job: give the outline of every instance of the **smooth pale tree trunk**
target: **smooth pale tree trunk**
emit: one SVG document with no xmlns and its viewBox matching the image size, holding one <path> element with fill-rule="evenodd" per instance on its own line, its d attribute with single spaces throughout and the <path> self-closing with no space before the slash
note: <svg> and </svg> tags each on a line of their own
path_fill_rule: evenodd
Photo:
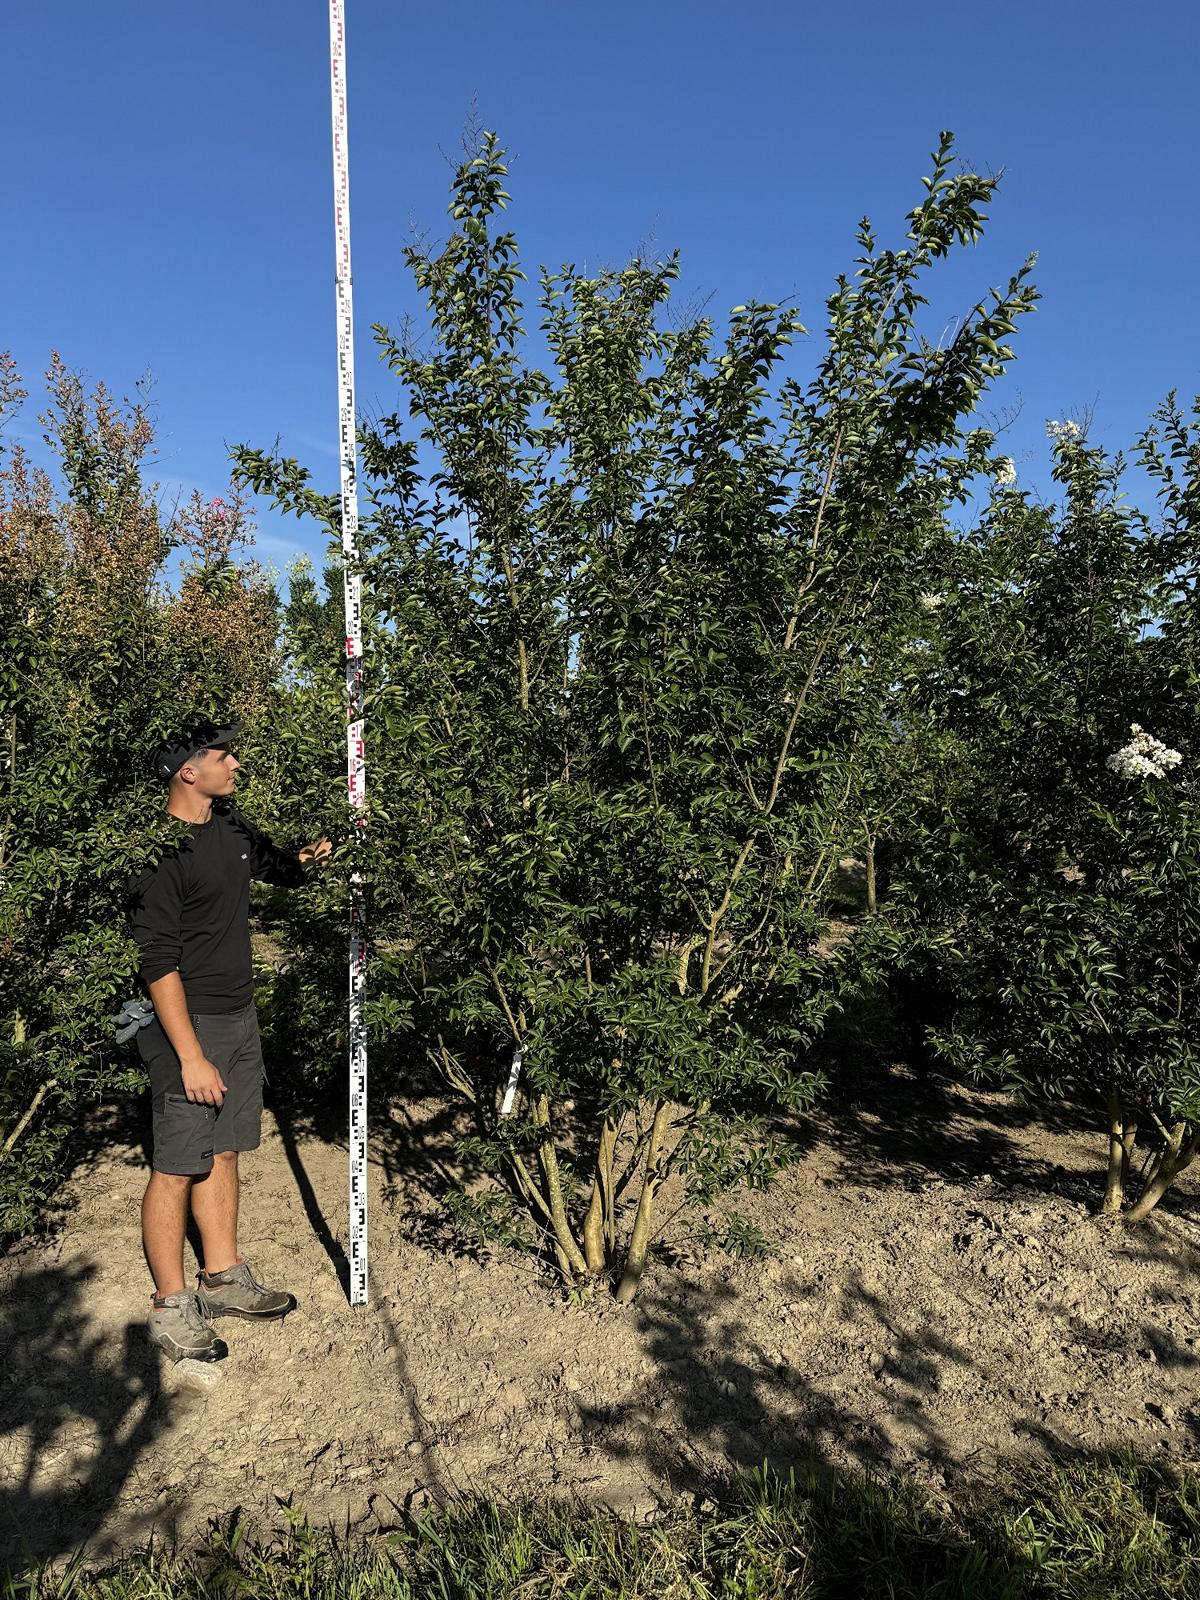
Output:
<svg viewBox="0 0 1200 1600">
<path fill-rule="evenodd" d="M 656 1108 L 645 1164 L 645 1177 L 632 1232 L 624 1269 L 616 1294 L 617 1301 L 623 1304 L 630 1303 L 636 1294 L 646 1262 L 650 1242 L 656 1194 L 662 1180 L 662 1154 L 670 1122 L 670 1111 L 666 1101 L 660 1101 Z"/>
<path fill-rule="evenodd" d="M 590 1200 L 583 1228 L 584 1252 L 589 1272 L 598 1274 L 604 1270 L 608 1260 L 607 1241 L 611 1230 L 612 1192 L 612 1160 L 616 1134 L 615 1124 L 606 1115 L 602 1127 Z"/>
<path fill-rule="evenodd" d="M 1179 1122 L 1168 1132 L 1164 1145 L 1153 1166 L 1137 1203 L 1126 1215 L 1127 1224 L 1133 1225 L 1142 1222 L 1159 1203 L 1177 1177 L 1194 1159 L 1200 1139 L 1200 1132 L 1190 1132 L 1187 1122 Z"/>
<path fill-rule="evenodd" d="M 1136 1137 L 1136 1123 L 1126 1118 L 1117 1087 L 1110 1083 L 1107 1095 L 1109 1126 L 1109 1154 L 1105 1189 L 1104 1210 L 1111 1213 L 1119 1213 L 1123 1207 L 1131 1157 Z"/>
<path fill-rule="evenodd" d="M 869 915 L 877 912 L 877 890 L 875 840 L 873 836 L 868 833 L 867 838 L 865 855 L 866 877 L 866 908 Z"/>
<path fill-rule="evenodd" d="M 547 1095 L 540 1095 L 534 1104 L 534 1119 L 540 1133 L 539 1156 L 544 1178 L 549 1217 L 560 1267 L 568 1278 L 586 1275 L 587 1264 L 571 1231 L 562 1194 L 561 1178 L 549 1125 L 549 1104 Z"/>
</svg>

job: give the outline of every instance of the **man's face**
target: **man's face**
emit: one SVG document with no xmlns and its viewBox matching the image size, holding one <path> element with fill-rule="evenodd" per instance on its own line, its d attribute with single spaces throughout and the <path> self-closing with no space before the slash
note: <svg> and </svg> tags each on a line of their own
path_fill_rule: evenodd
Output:
<svg viewBox="0 0 1200 1600">
<path fill-rule="evenodd" d="M 231 794 L 236 786 L 236 775 L 241 766 L 229 746 L 212 746 L 203 754 L 189 760 L 181 770 L 180 775 L 187 783 L 190 775 L 190 786 L 196 795 L 212 799 Z"/>
</svg>

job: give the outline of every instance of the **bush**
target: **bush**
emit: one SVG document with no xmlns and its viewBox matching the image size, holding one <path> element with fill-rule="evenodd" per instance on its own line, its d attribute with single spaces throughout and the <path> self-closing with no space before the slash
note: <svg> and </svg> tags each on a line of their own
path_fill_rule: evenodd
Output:
<svg viewBox="0 0 1200 1600">
<path fill-rule="evenodd" d="M 1169 401 L 1139 446 L 1142 462 L 1159 481 L 1164 514 L 1157 525 L 1121 497 L 1122 462 L 1089 445 L 1076 424 L 1054 424 L 1055 476 L 1064 491 L 1061 506 L 1037 503 L 1015 486 L 999 485 L 977 535 L 960 545 L 937 617 L 935 646 L 921 663 L 911 702 L 939 731 L 922 817 L 910 840 L 909 890 L 919 909 L 927 949 L 940 953 L 958 992 L 959 1015 L 933 1039 L 943 1058 L 1030 1095 L 1089 1101 L 1109 1129 L 1108 1208 L 1120 1211 L 1137 1139 L 1148 1136 L 1142 1190 L 1127 1216 L 1144 1218 L 1196 1153 L 1200 1119 L 1200 1034 L 1197 780 L 1191 768 L 1200 750 L 1197 704 L 1195 511 L 1200 434 Z M 1180 751 L 1142 732 L 1143 724 Z"/>
<path fill-rule="evenodd" d="M 0 1238 L 31 1229 L 57 1178 L 59 1153 L 88 1101 L 142 1082 L 137 1055 L 115 1046 L 111 1021 L 135 979 L 135 951 L 124 930 L 124 891 L 128 876 L 169 840 L 163 786 L 150 775 L 147 756 L 158 736 L 198 708 L 233 706 L 260 729 L 274 693 L 275 596 L 262 570 L 236 553 L 246 530 L 240 500 L 205 502 L 196 496 L 165 518 L 143 476 L 154 432 L 144 403 L 118 404 L 102 386 L 89 396 L 81 380 L 56 361 L 48 375 L 47 439 L 59 466 L 58 482 L 16 446 L 0 459 L 0 731 L 5 798 L 0 852 Z M 10 360 L 4 360 L 0 409 L 12 409 L 25 397 Z"/>
<path fill-rule="evenodd" d="M 932 348 L 914 325 L 926 272 L 956 246 L 977 240 L 995 181 L 952 168 L 947 135 L 900 250 L 880 249 L 864 222 L 858 271 L 831 295 L 826 345 L 810 384 L 786 375 L 783 357 L 802 329 L 793 312 L 758 303 L 735 308 L 722 338 L 707 318 L 667 325 L 674 258 L 586 276 L 572 267 L 542 274 L 538 304 L 551 370 L 528 365 L 516 242 L 500 225 L 508 200 L 503 153 L 489 134 L 460 166 L 451 191 L 455 231 L 439 253 L 408 252 L 433 320 L 428 349 L 378 328 L 380 348 L 402 384 L 419 442 L 396 413 L 363 430 L 369 717 L 375 1026 L 409 1033 L 474 1116 L 459 1153 L 495 1185 L 454 1203 L 464 1226 L 539 1240 L 569 1283 L 609 1276 L 623 1301 L 636 1292 L 656 1225 L 656 1195 L 673 1174 L 687 1203 L 769 1179 L 785 1152 L 769 1135 L 770 1112 L 807 1105 L 819 1085 L 806 1053 L 876 959 L 874 930 L 834 958 L 817 950 L 838 857 L 894 803 L 890 696 L 900 654 L 920 629 L 920 598 L 947 542 L 943 513 L 987 459 L 988 435 L 964 435 L 963 419 L 1012 354 L 1004 341 L 1035 298 L 1022 273 L 965 318 L 950 348 Z M 340 616 L 312 590 L 289 620 L 297 706 L 333 697 Z M 245 449 L 236 458 L 244 482 L 336 527 L 336 510 L 296 464 Z M 520 1087 L 512 1116 L 503 1098 L 510 1072 Z M 312 949 L 310 924 L 286 942 Z"/>
</svg>

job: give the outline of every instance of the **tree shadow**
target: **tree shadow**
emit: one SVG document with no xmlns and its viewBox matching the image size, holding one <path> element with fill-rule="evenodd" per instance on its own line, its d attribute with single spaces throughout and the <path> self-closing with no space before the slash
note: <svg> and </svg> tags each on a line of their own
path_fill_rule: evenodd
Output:
<svg viewBox="0 0 1200 1600">
<path fill-rule="evenodd" d="M 1200 1265 L 1200 1174 L 1193 1167 L 1178 1178 L 1149 1215 L 1136 1226 L 1113 1224 L 1121 1230 L 1113 1253 L 1131 1262 L 1170 1267 L 1182 1280 L 1194 1281 Z M 1140 1177 L 1138 1183 L 1129 1185 L 1131 1197 L 1136 1198 L 1140 1185 Z"/>
<path fill-rule="evenodd" d="M 969 1449 L 947 1432 L 954 1423 L 938 1413 L 938 1394 L 964 1376 L 995 1381 L 965 1338 L 938 1327 L 914 1331 L 896 1320 L 895 1307 L 851 1275 L 828 1319 L 840 1332 L 869 1327 L 882 1346 L 868 1376 L 841 1374 L 820 1341 L 799 1361 L 785 1361 L 747 1336 L 736 1289 L 727 1285 L 647 1296 L 633 1308 L 654 1373 L 633 1396 L 610 1403 L 579 1405 L 579 1419 L 590 1451 L 614 1464 L 617 1482 L 632 1473 L 643 1486 L 642 1507 L 668 1504 L 679 1494 L 706 1508 L 729 1500 L 731 1479 L 765 1471 L 777 1482 L 816 1480 L 835 1498 L 855 1492 L 851 1474 L 865 1473 L 869 1482 L 902 1482 L 930 1505 L 974 1504 L 982 1487 L 1008 1483 L 1017 1496 L 1059 1466 L 1067 1468 L 1125 1462 L 1136 1431 L 1113 1412 L 1102 1444 L 1072 1434 L 1069 1417 L 1047 1415 L 1032 1396 L 1011 1420 L 1008 1444 Z M 1200 1447 L 1200 1411 L 1190 1407 L 1200 1356 L 1192 1342 L 1150 1325 L 1135 1335 L 1152 1352 L 1165 1381 L 1160 1398 L 1144 1408 L 1172 1431 L 1148 1471 L 1169 1476 Z M 821 1285 L 791 1282 L 785 1290 L 793 1299 L 822 1295 Z M 1076 1317 L 1067 1338 L 1094 1342 L 1095 1330 Z"/>
<path fill-rule="evenodd" d="M 891 1061 L 867 1061 L 832 1069 L 828 1090 L 814 1109 L 796 1122 L 796 1130 L 811 1142 L 814 1136 L 839 1156 L 847 1178 L 863 1187 L 922 1189 L 932 1182 L 957 1183 L 994 1182 L 998 1191 L 1032 1188 L 1094 1209 L 1101 1191 L 1100 1168 L 1104 1153 L 1102 1117 L 1095 1109 L 1075 1103 L 1023 1103 L 1000 1093 L 979 1091 L 948 1074 Z M 1054 1136 L 1087 1135 L 1095 1140 L 1096 1155 L 1067 1164 L 1034 1152 L 1031 1147 L 1039 1133 Z"/>
<path fill-rule="evenodd" d="M 414 1094 L 393 1102 L 379 1126 L 379 1155 L 387 1183 L 388 1203 L 404 1212 L 413 1239 L 424 1248 L 446 1256 L 478 1258 L 482 1251 L 456 1229 L 445 1205 L 445 1197 L 451 1190 L 468 1190 L 486 1176 L 483 1166 L 460 1149 L 460 1140 L 475 1130 L 469 1107 L 454 1093 L 424 1081 L 414 1084 Z"/>
<path fill-rule="evenodd" d="M 766 1466 L 783 1477 L 820 1461 L 840 1471 L 848 1466 L 876 1470 L 900 1457 L 925 1462 L 931 1471 L 950 1467 L 953 1452 L 928 1401 L 937 1393 L 947 1366 L 970 1372 L 977 1365 L 966 1345 L 939 1329 L 927 1329 L 917 1335 L 896 1325 L 888 1306 L 855 1275 L 845 1283 L 833 1321 L 840 1329 L 869 1324 L 881 1346 L 870 1393 L 848 1394 L 842 1389 L 842 1375 L 817 1352 L 803 1370 L 749 1341 L 741 1315 L 742 1295 L 724 1284 L 688 1292 L 685 1300 L 666 1293 L 650 1294 L 635 1304 L 636 1323 L 658 1376 L 636 1399 L 580 1408 L 580 1422 L 591 1445 L 612 1459 L 635 1463 L 676 1491 L 702 1497 L 713 1493 L 713 1461 L 744 1473 Z M 783 1289 L 793 1301 L 826 1293 L 820 1285 L 793 1279 Z M 663 1411 L 672 1412 L 669 1427 L 662 1424 Z"/>
<path fill-rule="evenodd" d="M 106 1332 L 94 1332 L 87 1301 L 98 1266 L 87 1263 L 74 1266 L 48 1266 L 21 1274 L 19 1294 L 11 1283 L 0 1309 L 0 1348 L 8 1352 L 6 1373 L 0 1389 L 0 1440 L 9 1463 L 0 1484 L 0 1561 L 41 1560 L 65 1555 L 91 1540 L 117 1502 L 140 1457 L 171 1422 L 174 1411 L 188 1402 L 184 1393 L 168 1394 L 162 1388 L 160 1358 L 138 1323 L 130 1322 L 117 1346 Z"/>
<path fill-rule="evenodd" d="M 879 1294 L 853 1269 L 839 1288 L 790 1274 L 777 1287 L 781 1321 L 802 1302 L 827 1302 L 819 1317 L 808 1316 L 814 1336 L 800 1355 L 761 1317 L 747 1327 L 744 1287 L 658 1280 L 634 1304 L 633 1313 L 652 1372 L 628 1398 L 578 1407 L 588 1449 L 635 1472 L 641 1481 L 705 1499 L 717 1496 L 725 1467 L 745 1473 L 766 1468 L 782 1478 L 817 1468 L 837 1474 L 853 1469 L 886 1476 L 899 1470 L 951 1495 L 985 1464 L 986 1475 L 1005 1467 L 981 1426 L 966 1440 L 954 1421 L 971 1394 L 984 1406 L 1008 1381 L 991 1356 L 973 1346 L 969 1323 L 914 1326 L 901 1294 Z M 1175 1274 L 1131 1323 L 1121 1302 L 1104 1297 L 1088 1312 L 1082 1299 L 1061 1305 L 1058 1335 L 1065 1364 L 1052 1357 L 1031 1372 L 1026 1394 L 1010 1389 L 1002 1427 L 1010 1435 L 1009 1458 L 1028 1440 L 1028 1464 L 1099 1456 L 1143 1438 L 1165 1461 L 1194 1455 L 1200 1440 L 1200 1406 L 1196 1405 L 1200 1341 L 1187 1317 L 1195 1258 L 1181 1262 L 1177 1252 L 1168 1261 Z M 1043 1392 L 1040 1383 L 1073 1381 L 1079 1392 Z M 1142 1372 L 1127 1394 L 1121 1375 L 1128 1367 Z M 1164 1265 L 1160 1254 L 1129 1251 L 1130 1257 Z M 859 1351 L 848 1363 L 839 1345 Z"/>
<path fill-rule="evenodd" d="M 369 1110 L 369 1161 L 382 1173 L 384 1209 L 403 1213 L 408 1236 L 428 1250 L 451 1256 L 479 1254 L 456 1233 L 443 1201 L 448 1190 L 468 1187 L 485 1175 L 482 1166 L 457 1152 L 458 1141 L 473 1130 L 470 1110 L 461 1099 L 427 1077 L 419 1068 L 406 1079 L 402 1095 L 387 1087 L 373 1089 Z M 343 1084 L 330 1078 L 307 1083 L 292 1070 L 270 1063 L 271 1085 L 268 1101 L 276 1117 L 286 1157 L 298 1187 L 305 1211 L 348 1296 L 349 1270 L 343 1246 L 333 1240 L 299 1156 L 300 1142 L 311 1139 L 347 1149 L 347 1111 Z"/>
</svg>

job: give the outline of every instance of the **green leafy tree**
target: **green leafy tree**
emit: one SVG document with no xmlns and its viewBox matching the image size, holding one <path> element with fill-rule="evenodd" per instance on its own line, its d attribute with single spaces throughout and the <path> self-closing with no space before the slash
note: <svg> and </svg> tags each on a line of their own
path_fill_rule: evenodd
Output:
<svg viewBox="0 0 1200 1600">
<path fill-rule="evenodd" d="M 1122 497 L 1123 462 L 1089 445 L 1076 423 L 1051 424 L 1061 504 L 1037 504 L 1014 486 L 999 486 L 975 537 L 962 541 L 923 682 L 924 704 L 943 734 L 927 832 L 915 834 L 925 932 L 960 995 L 957 1018 L 934 1039 L 945 1058 L 1035 1097 L 1069 1096 L 1094 1104 L 1110 1135 L 1104 1204 L 1121 1211 L 1139 1137 L 1144 1155 L 1142 1189 L 1127 1214 L 1133 1222 L 1146 1216 L 1197 1152 L 1197 1033 L 1196 790 L 1189 764 L 1197 748 L 1194 519 L 1196 500 L 1197 434 L 1171 402 L 1140 444 L 1142 462 L 1159 481 L 1165 513 L 1157 525 Z"/>
<path fill-rule="evenodd" d="M 856 271 L 830 297 L 827 342 L 809 383 L 789 374 L 784 357 L 802 328 L 793 311 L 764 303 L 736 307 L 722 336 L 707 318 L 668 322 L 675 258 L 587 275 L 570 266 L 542 274 L 538 299 L 548 369 L 531 365 L 515 236 L 504 229 L 506 165 L 495 137 L 484 135 L 453 180 L 450 240 L 408 257 L 432 318 L 429 342 L 376 330 L 408 406 L 362 428 L 368 618 L 369 871 L 378 1022 L 412 1033 L 475 1118 L 459 1154 L 495 1183 L 450 1197 L 464 1226 L 542 1242 L 569 1283 L 607 1274 L 623 1301 L 635 1294 L 655 1231 L 661 1186 L 677 1179 L 680 1205 L 707 1205 L 733 1184 L 766 1184 L 783 1155 L 768 1133 L 771 1113 L 808 1104 L 818 1085 L 807 1051 L 870 962 L 870 934 L 849 959 L 819 954 L 829 879 L 847 839 L 857 837 L 865 775 L 888 736 L 886 705 L 898 655 L 915 635 L 945 512 L 986 459 L 989 438 L 962 423 L 1012 354 L 1006 340 L 1035 297 L 1023 272 L 965 314 L 951 343 L 933 347 L 916 328 L 928 269 L 980 235 L 995 180 L 953 169 L 946 135 L 901 249 L 882 249 L 864 222 Z M 241 450 L 241 478 L 283 506 L 337 525 L 336 509 L 296 463 Z M 309 628 L 341 633 L 333 604 L 309 590 L 288 623 L 300 699 L 335 694 L 333 670 L 308 652 Z M 735 1217 L 723 1226 L 731 1248 L 755 1249 L 754 1232 Z M 520 1091 L 508 1108 L 504 1088 L 515 1067 Z"/>
<path fill-rule="evenodd" d="M 141 1080 L 135 1054 L 116 1048 L 110 1020 L 132 985 L 136 961 L 124 922 L 124 887 L 130 873 L 170 841 L 163 786 L 150 775 L 146 755 L 157 736 L 196 708 L 232 707 L 261 727 L 274 692 L 275 594 L 262 571 L 237 553 L 246 526 L 240 502 L 190 500 L 165 517 L 143 475 L 154 437 L 144 404 L 118 404 L 102 386 L 89 395 L 81 380 L 56 361 L 48 374 L 50 409 L 43 420 L 58 474 L 35 468 L 18 446 L 0 460 L 0 993 L 0 1235 L 26 1230 L 56 1180 L 58 1156 L 84 1105 L 110 1089 L 135 1087 Z M 13 410 L 25 395 L 7 357 L 0 371 L 2 410 Z M 169 562 L 180 564 L 168 583 Z"/>
</svg>

